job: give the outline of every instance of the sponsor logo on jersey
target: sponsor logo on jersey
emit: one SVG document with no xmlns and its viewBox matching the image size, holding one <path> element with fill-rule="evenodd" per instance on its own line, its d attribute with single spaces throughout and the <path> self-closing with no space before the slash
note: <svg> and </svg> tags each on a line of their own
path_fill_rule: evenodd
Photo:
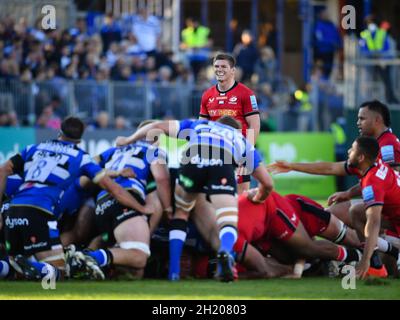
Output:
<svg viewBox="0 0 400 320">
<path fill-rule="evenodd" d="M 230 191 L 234 191 L 234 187 L 233 187 L 229 185 L 213 185 L 212 183 L 211 188 L 213 190 L 219 190 Z"/>
<path fill-rule="evenodd" d="M 195 165 L 199 168 L 211 166 L 221 166 L 223 165 L 223 161 L 220 159 L 215 159 L 211 158 L 211 159 L 204 158 L 200 158 L 199 154 L 195 156 L 190 159 L 190 163 Z"/>
<path fill-rule="evenodd" d="M 16 226 L 29 226 L 29 220 L 26 218 L 10 218 L 8 215 L 6 219 L 5 218 L 5 222 L 6 226 L 10 229 L 12 229 Z"/>
<path fill-rule="evenodd" d="M 189 178 L 181 174 L 179 176 L 179 181 L 181 181 L 183 183 L 184 187 L 189 188 L 193 186 L 194 184 L 194 182 Z"/>
<path fill-rule="evenodd" d="M 229 98 L 226 96 L 221 96 L 216 98 L 218 100 L 225 100 Z"/>
<path fill-rule="evenodd" d="M 116 199 L 110 199 L 96 206 L 96 210 L 95 211 L 96 215 L 100 215 L 104 214 L 105 210 L 112 206 L 116 201 L 114 200 Z"/>
<path fill-rule="evenodd" d="M 229 98 L 229 102 L 235 102 L 239 99 L 235 96 L 231 96 L 233 97 Z"/>
<path fill-rule="evenodd" d="M 31 245 L 30 245 L 25 246 L 24 244 L 24 248 L 25 250 L 29 250 L 36 249 L 46 247 L 48 244 L 48 242 L 38 242 L 40 243 L 35 243 Z"/>
<path fill-rule="evenodd" d="M 257 102 L 256 97 L 255 95 L 251 95 L 250 97 L 250 101 L 252 108 L 252 110 L 258 110 L 258 106 Z"/>
<path fill-rule="evenodd" d="M 216 99 L 213 97 L 211 98 L 210 98 L 207 100 L 211 103 Z M 218 99 L 218 98 L 217 97 L 217 99 Z"/>
<path fill-rule="evenodd" d="M 383 162 L 388 163 L 393 163 L 395 160 L 394 147 L 391 145 L 387 145 L 382 147 L 381 148 L 381 153 Z"/>
<path fill-rule="evenodd" d="M 224 104 L 224 101 L 219 101 L 219 104 Z"/>
<path fill-rule="evenodd" d="M 366 186 L 362 191 L 362 196 L 364 201 L 367 203 L 375 200 L 375 197 L 374 193 L 373 188 L 372 186 Z"/>
<path fill-rule="evenodd" d="M 209 110 L 209 113 L 211 117 L 218 117 L 227 116 L 236 117 L 237 115 L 237 110 L 225 109 L 220 109 L 216 110 Z"/>
</svg>

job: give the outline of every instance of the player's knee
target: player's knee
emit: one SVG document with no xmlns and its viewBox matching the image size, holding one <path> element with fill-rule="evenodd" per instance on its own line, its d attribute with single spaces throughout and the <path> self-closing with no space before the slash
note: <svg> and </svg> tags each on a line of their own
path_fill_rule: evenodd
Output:
<svg viewBox="0 0 400 320">
<path fill-rule="evenodd" d="M 221 228 L 228 225 L 235 226 L 236 228 L 238 221 L 238 209 L 235 207 L 225 207 L 216 210 L 217 221 L 217 225 Z"/>
<path fill-rule="evenodd" d="M 187 201 L 175 193 L 174 198 L 175 196 L 175 206 L 183 211 L 188 214 L 194 207 L 196 203 L 196 200 L 191 201 Z"/>
<path fill-rule="evenodd" d="M 337 237 L 332 241 L 337 244 L 338 244 L 342 243 L 346 236 L 347 228 L 347 227 L 343 222 L 339 220 L 339 231 Z"/>
<path fill-rule="evenodd" d="M 130 263 L 130 267 L 141 269 L 145 267 L 147 263 L 147 260 L 151 253 L 150 250 L 149 245 L 143 242 L 133 241 L 128 241 L 124 242 L 120 242 L 120 248 L 122 249 L 129 250 L 130 254 L 130 260 L 129 258 Z"/>
</svg>

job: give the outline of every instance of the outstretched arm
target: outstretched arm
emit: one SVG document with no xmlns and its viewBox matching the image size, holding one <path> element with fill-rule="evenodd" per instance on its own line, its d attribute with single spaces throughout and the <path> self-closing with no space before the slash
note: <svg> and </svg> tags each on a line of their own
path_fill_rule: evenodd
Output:
<svg viewBox="0 0 400 320">
<path fill-rule="evenodd" d="M 370 260 L 373 253 L 377 245 L 378 238 L 380 230 L 381 218 L 381 213 L 383 206 L 379 205 L 380 206 L 372 206 L 366 209 L 366 213 L 367 221 L 364 229 L 365 243 L 362 259 L 361 260 L 356 267 L 356 273 L 359 278 L 363 279 L 366 277 L 370 264 Z"/>
<path fill-rule="evenodd" d="M 347 174 L 345 168 L 345 162 L 327 162 L 305 163 L 291 163 L 284 161 L 277 161 L 267 166 L 268 171 L 274 174 L 283 173 L 291 171 L 295 171 L 319 175 L 330 175 L 343 176 Z"/>
<path fill-rule="evenodd" d="M 179 129 L 179 121 L 157 121 L 144 126 L 137 130 L 135 133 L 128 137 L 117 137 L 116 142 L 116 146 L 122 146 L 127 145 L 139 140 L 145 139 L 148 141 L 154 141 L 163 133 L 169 136 L 176 136 Z"/>
</svg>

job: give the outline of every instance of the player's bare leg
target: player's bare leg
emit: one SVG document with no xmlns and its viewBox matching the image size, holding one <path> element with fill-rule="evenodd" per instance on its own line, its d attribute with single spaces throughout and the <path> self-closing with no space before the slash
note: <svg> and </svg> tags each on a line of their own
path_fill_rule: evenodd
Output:
<svg viewBox="0 0 400 320">
<path fill-rule="evenodd" d="M 351 206 L 351 202 L 349 201 L 345 201 L 343 202 L 339 202 L 334 204 L 327 208 L 327 209 L 331 214 L 335 216 L 340 220 L 344 222 L 344 224 L 351 227 L 352 226 L 352 222 L 349 210 Z"/>
<path fill-rule="evenodd" d="M 337 244 L 341 243 L 351 247 L 360 247 L 361 243 L 359 239 L 355 230 L 349 228 L 340 220 L 335 216 L 331 215 L 329 224 L 326 230 L 319 235 Z"/>
<path fill-rule="evenodd" d="M 242 182 L 244 183 L 240 183 L 237 185 L 238 195 L 242 194 L 244 192 L 248 191 L 250 188 L 250 182 Z"/>
<path fill-rule="evenodd" d="M 217 221 L 214 208 L 210 202 L 206 200 L 206 194 L 199 194 L 197 198 L 195 207 L 192 213 L 191 219 L 192 219 L 203 239 L 210 245 L 213 250 L 218 251 L 220 245 L 219 234 L 218 236 L 219 230 L 217 227 Z"/>
<path fill-rule="evenodd" d="M 157 191 L 152 192 L 146 196 L 146 204 L 151 203 L 153 207 L 154 211 L 150 217 L 149 223 L 150 227 L 150 232 L 151 234 L 155 231 L 159 224 L 162 218 L 163 210 L 160 200 L 157 194 Z"/>
<path fill-rule="evenodd" d="M 303 225 L 300 222 L 296 230 L 293 234 L 292 237 L 285 242 L 297 255 L 300 258 L 320 258 L 330 260 L 343 261 L 347 262 L 354 261 L 358 261 L 360 257 L 359 252 L 355 249 L 349 248 L 345 248 L 341 246 L 336 245 L 332 242 L 323 240 L 315 241 L 310 238 L 305 230 Z"/>
</svg>

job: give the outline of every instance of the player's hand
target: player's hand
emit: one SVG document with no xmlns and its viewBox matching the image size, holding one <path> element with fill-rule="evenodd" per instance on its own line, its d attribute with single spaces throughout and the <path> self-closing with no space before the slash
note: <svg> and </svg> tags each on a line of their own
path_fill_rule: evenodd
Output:
<svg viewBox="0 0 400 320">
<path fill-rule="evenodd" d="M 143 208 L 143 209 L 142 213 L 147 215 L 151 215 L 155 212 L 155 208 L 154 208 L 153 204 L 146 204 Z"/>
<path fill-rule="evenodd" d="M 267 166 L 267 170 L 272 174 L 276 174 L 285 173 L 291 171 L 290 163 L 286 161 L 279 160 Z"/>
<path fill-rule="evenodd" d="M 358 279 L 364 279 L 367 277 L 367 273 L 370 266 L 370 261 L 368 260 L 361 259 L 361 260 L 356 266 L 356 275 Z"/>
<path fill-rule="evenodd" d="M 123 136 L 119 136 L 117 137 L 115 142 L 117 147 L 121 146 L 125 146 L 125 145 L 129 144 L 128 139 L 128 138 Z"/>
<path fill-rule="evenodd" d="M 254 188 L 247 191 L 247 196 L 248 200 L 249 200 L 254 203 L 259 204 L 264 202 L 260 199 L 259 200 L 259 195 L 258 188 Z"/>
<path fill-rule="evenodd" d="M 328 199 L 328 206 L 332 205 L 333 203 L 337 203 L 347 201 L 351 199 L 347 191 L 342 191 L 344 192 L 337 192 L 331 195 Z"/>
<path fill-rule="evenodd" d="M 132 168 L 126 167 L 119 171 L 119 176 L 127 178 L 136 178 L 136 174 Z"/>
</svg>

